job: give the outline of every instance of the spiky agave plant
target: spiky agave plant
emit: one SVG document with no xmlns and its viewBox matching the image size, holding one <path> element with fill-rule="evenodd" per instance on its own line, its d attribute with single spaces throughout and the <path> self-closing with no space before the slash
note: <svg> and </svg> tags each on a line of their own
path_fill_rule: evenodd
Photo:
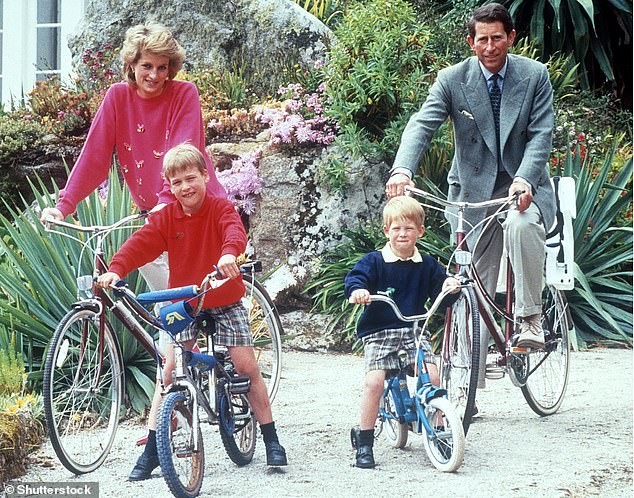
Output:
<svg viewBox="0 0 634 498">
<path fill-rule="evenodd" d="M 30 381 L 37 385 L 42 380 L 43 364 L 48 344 L 57 325 L 77 297 L 76 276 L 92 274 L 92 258 L 89 252 L 82 252 L 81 244 L 68 238 L 46 232 L 42 224 L 38 221 L 38 211 L 50 204 L 50 196 L 45 185 L 39 178 L 32 186 L 36 199 L 33 207 L 24 202 L 21 209 L 6 205 L 9 216 L 0 216 L 0 267 L 0 327 L 15 331 L 18 337 L 17 343 L 22 345 Z M 139 413 L 148 405 L 153 392 L 155 369 L 153 361 L 132 336 L 114 321 L 114 326 L 120 342 L 125 368 L 127 395 L 133 409 Z M 134 208 L 129 193 L 121 187 L 114 172 L 110 178 L 109 187 L 106 199 L 101 199 L 97 191 L 79 204 L 74 217 L 83 225 L 101 225 L 110 224 L 131 213 Z M 109 237 L 106 252 L 108 259 L 132 232 L 126 230 L 115 232 Z M 128 284 L 138 292 L 145 283 L 134 273 L 128 277 Z"/>
</svg>

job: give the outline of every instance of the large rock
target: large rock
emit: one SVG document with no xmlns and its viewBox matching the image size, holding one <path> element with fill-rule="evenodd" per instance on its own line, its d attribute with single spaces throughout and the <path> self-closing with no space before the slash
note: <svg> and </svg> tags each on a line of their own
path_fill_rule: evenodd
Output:
<svg viewBox="0 0 634 498">
<path fill-rule="evenodd" d="M 169 27 L 187 51 L 187 62 L 194 65 L 206 64 L 223 72 L 243 68 L 248 81 L 256 81 L 254 91 L 269 92 L 276 91 L 283 68 L 296 63 L 323 59 L 325 46 L 332 33 L 323 23 L 289 0 L 174 0 L 167 2 L 163 0 L 93 0 L 88 5 L 85 17 L 69 45 L 75 58 L 79 58 L 86 48 L 101 48 L 106 42 L 120 48 L 127 28 L 151 20 L 159 22 Z"/>
<path fill-rule="evenodd" d="M 276 295 L 284 295 L 283 291 L 300 291 L 309 277 L 315 270 L 320 256 L 343 239 L 342 228 L 354 228 L 359 222 L 380 219 L 384 197 L 384 176 L 387 169 L 386 164 L 372 165 L 360 160 L 356 161 L 347 160 L 351 185 L 342 193 L 332 191 L 318 180 L 320 172 L 330 154 L 340 154 L 336 147 L 314 148 L 301 151 L 274 151 L 264 155 L 258 167 L 265 186 L 258 203 L 256 212 L 250 217 L 251 237 L 258 256 L 268 269 L 277 269 L 268 282 Z"/>
</svg>

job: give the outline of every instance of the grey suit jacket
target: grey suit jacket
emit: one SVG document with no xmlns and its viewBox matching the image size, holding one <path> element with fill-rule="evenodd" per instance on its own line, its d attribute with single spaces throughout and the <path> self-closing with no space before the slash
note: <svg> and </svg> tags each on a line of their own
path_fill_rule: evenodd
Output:
<svg viewBox="0 0 634 498">
<path fill-rule="evenodd" d="M 411 117 L 403 133 L 401 143 L 392 168 L 408 168 L 414 174 L 421 157 L 427 149 L 434 133 L 447 118 L 451 118 L 455 133 L 455 153 L 448 176 L 449 189 L 448 198 L 453 201 L 479 202 L 491 199 L 497 174 L 498 155 L 493 117 L 487 85 L 476 56 L 440 71 L 422 108 Z M 547 69 L 543 64 L 528 58 L 509 54 L 501 100 L 500 119 L 500 142 L 503 164 L 511 177 L 519 176 L 527 180 L 532 186 L 534 196 L 533 201 L 540 210 L 547 230 L 553 225 L 555 210 L 555 201 L 547 164 L 551 147 L 553 123 L 552 90 Z M 466 221 L 474 226 L 484 218 L 484 210 L 469 210 Z M 455 217 L 447 215 L 455 230 Z"/>
</svg>

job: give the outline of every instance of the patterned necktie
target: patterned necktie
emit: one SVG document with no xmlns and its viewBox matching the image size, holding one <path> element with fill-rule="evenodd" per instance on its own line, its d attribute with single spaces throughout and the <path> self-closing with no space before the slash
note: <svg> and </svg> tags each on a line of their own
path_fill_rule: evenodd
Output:
<svg viewBox="0 0 634 498">
<path fill-rule="evenodd" d="M 499 74 L 494 74 L 490 79 L 491 82 L 490 97 L 495 127 L 496 139 L 498 155 L 498 170 L 502 170 L 502 165 L 500 159 L 500 111 L 501 93 L 498 82 L 499 78 Z"/>
</svg>

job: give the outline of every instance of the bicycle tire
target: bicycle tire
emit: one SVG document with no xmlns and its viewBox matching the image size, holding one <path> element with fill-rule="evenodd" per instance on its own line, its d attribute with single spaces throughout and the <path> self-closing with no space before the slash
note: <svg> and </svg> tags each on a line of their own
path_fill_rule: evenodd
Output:
<svg viewBox="0 0 634 498">
<path fill-rule="evenodd" d="M 284 331 L 276 308 L 263 285 L 252 277 L 252 275 L 246 274 L 243 279 L 246 287 L 246 291 L 242 301 L 249 314 L 249 320 L 254 343 L 254 352 L 261 372 L 267 387 L 270 402 L 273 403 L 279 387 L 282 367 L 281 350 L 281 337 Z"/>
<path fill-rule="evenodd" d="M 449 399 L 455 406 L 463 421 L 463 429 L 466 437 L 474 412 L 479 371 L 480 337 L 480 317 L 475 295 L 472 287 L 463 287 L 461 291 L 461 295 L 448 311 L 445 326 L 445 336 L 443 341 L 440 370 L 440 379 L 441 387 L 447 389 Z"/>
<path fill-rule="evenodd" d="M 165 396 L 161 403 L 157 418 L 156 433 L 157 451 L 163 476 L 170 490 L 175 497 L 191 498 L 199 495 L 204 475 L 204 451 L 202 433 L 199 425 L 196 436 L 192 424 L 192 412 L 197 407 L 192 406 L 192 401 L 183 392 L 171 392 Z M 198 442 L 198 450 L 194 451 L 194 436 Z M 171 422 L 174 417 L 176 422 Z"/>
<path fill-rule="evenodd" d="M 570 360 L 570 343 L 568 334 L 571 324 L 567 301 L 564 293 L 552 287 L 547 287 L 542 304 L 542 326 L 545 336 L 545 347 L 543 351 L 536 350 L 529 353 L 526 358 L 527 369 L 530 373 L 525 384 L 520 388 L 530 408 L 540 416 L 547 416 L 556 412 L 561 405 L 568 383 Z"/>
<path fill-rule="evenodd" d="M 103 354 L 100 362 L 99 355 L 99 315 L 92 306 L 80 305 L 69 311 L 62 319 L 55 330 L 45 361 L 43 381 L 43 401 L 47 428 L 54 451 L 65 468 L 77 475 L 92 472 L 102 464 L 111 449 L 117 429 L 124 388 L 124 374 L 121 352 L 110 323 L 104 317 L 103 342 Z"/>
<path fill-rule="evenodd" d="M 459 469 L 464 460 L 465 438 L 461 420 L 454 406 L 448 399 L 439 397 L 431 400 L 423 407 L 425 416 L 433 430 L 433 434 L 423 433 L 425 449 L 430 460 L 437 469 L 444 472 L 454 472 Z"/>
<path fill-rule="evenodd" d="M 401 449 L 405 447 L 408 439 L 409 427 L 407 423 L 399 421 L 394 402 L 392 393 L 390 390 L 383 400 L 385 411 L 391 416 L 383 420 L 385 427 L 385 432 L 389 440 L 391 445 L 395 448 Z"/>
<path fill-rule="evenodd" d="M 246 394 L 227 394 L 225 389 L 226 381 L 221 378 L 216 386 L 218 403 L 218 422 L 220 435 L 225 449 L 230 459 L 238 466 L 243 466 L 251 462 L 254 454 L 256 443 L 256 421 L 247 398 Z"/>
</svg>

